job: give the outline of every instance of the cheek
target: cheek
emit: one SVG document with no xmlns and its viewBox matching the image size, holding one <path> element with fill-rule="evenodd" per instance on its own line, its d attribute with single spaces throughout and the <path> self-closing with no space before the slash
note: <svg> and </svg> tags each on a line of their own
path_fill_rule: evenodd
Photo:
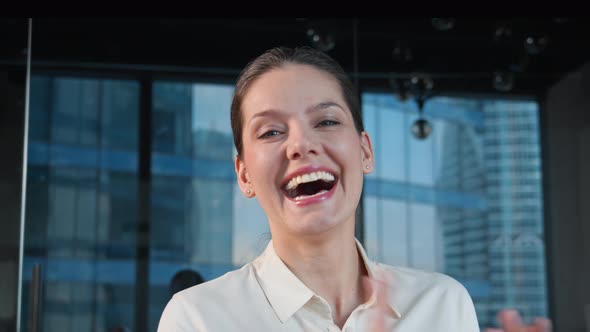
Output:
<svg viewBox="0 0 590 332">
<path fill-rule="evenodd" d="M 348 166 L 354 166 L 352 163 L 360 165 L 362 161 L 362 151 L 361 147 L 360 140 L 357 136 L 351 136 L 344 139 L 335 140 L 336 144 L 335 142 L 333 145 L 338 154 L 342 156 L 349 162 Z"/>
<path fill-rule="evenodd" d="M 244 156 L 251 180 L 255 186 L 262 183 L 272 181 L 273 167 L 279 163 L 276 160 L 276 152 L 270 151 L 260 147 L 258 147 L 249 151 L 245 148 Z"/>
</svg>

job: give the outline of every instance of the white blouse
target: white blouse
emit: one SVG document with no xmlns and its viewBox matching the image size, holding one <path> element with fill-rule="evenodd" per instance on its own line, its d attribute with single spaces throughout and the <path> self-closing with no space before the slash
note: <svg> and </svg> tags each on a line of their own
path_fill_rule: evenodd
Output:
<svg viewBox="0 0 590 332">
<path fill-rule="evenodd" d="M 160 319 L 158 332 L 200 331 L 341 331 L 333 321 L 329 304 L 304 285 L 288 268 L 277 255 L 271 241 L 261 255 L 238 270 L 229 272 L 218 278 L 176 293 L 167 305 Z M 370 276 L 377 274 L 386 280 L 389 285 L 394 285 L 389 294 L 389 309 L 385 318 L 386 331 L 407 332 L 480 332 L 472 300 L 464 287 L 454 279 L 446 275 L 405 268 L 394 267 L 369 261 L 360 242 L 356 241 L 357 247 Z M 359 331 L 368 331 L 368 324 L 375 313 L 375 293 L 369 301 L 360 305 L 351 313 L 342 330 L 346 332 Z"/>
</svg>

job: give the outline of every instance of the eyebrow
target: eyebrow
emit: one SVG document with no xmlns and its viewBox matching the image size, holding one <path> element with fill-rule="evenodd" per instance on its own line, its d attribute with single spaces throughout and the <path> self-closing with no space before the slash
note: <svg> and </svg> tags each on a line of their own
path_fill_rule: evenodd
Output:
<svg viewBox="0 0 590 332">
<path fill-rule="evenodd" d="M 339 104 L 335 102 L 329 101 L 325 102 L 321 102 L 310 107 L 306 110 L 306 114 L 311 112 L 321 110 L 332 107 L 335 107 L 339 109 L 343 112 L 345 112 L 345 109 Z M 279 113 L 279 111 L 274 109 L 269 109 L 257 113 L 251 117 L 248 123 L 250 123 L 257 118 L 263 117 L 272 116 L 278 113 Z"/>
<path fill-rule="evenodd" d="M 345 109 L 339 104 L 335 102 L 328 101 L 326 102 L 321 102 L 307 110 L 309 111 L 307 112 L 311 111 L 324 109 L 335 106 L 343 111 L 345 111 Z"/>
</svg>

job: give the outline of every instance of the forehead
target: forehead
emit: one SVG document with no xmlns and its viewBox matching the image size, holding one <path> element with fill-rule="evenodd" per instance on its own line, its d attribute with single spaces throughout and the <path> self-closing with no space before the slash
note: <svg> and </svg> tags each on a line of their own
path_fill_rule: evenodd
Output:
<svg viewBox="0 0 590 332">
<path fill-rule="evenodd" d="M 269 110 L 283 110 L 304 109 L 312 105 L 327 101 L 339 103 L 343 108 L 347 106 L 342 94 L 342 90 L 338 81 L 329 73 L 309 65 L 295 64 L 290 63 L 274 69 L 262 75 L 252 82 L 243 99 L 242 105 L 243 115 L 246 119 L 258 112 Z"/>
</svg>

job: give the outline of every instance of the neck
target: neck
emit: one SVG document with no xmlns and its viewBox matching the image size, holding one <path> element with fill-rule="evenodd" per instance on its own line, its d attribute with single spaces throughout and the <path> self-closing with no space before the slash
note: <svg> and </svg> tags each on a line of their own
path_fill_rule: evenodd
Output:
<svg viewBox="0 0 590 332">
<path fill-rule="evenodd" d="M 363 302 L 364 296 L 361 277 L 368 274 L 361 260 L 354 237 L 354 232 L 347 232 L 344 234 L 319 238 L 308 238 L 304 241 L 299 238 L 293 241 L 283 237 L 278 238 L 273 235 L 273 245 L 277 254 L 292 272 L 309 288 L 317 295 L 327 301 L 330 305 L 334 322 L 341 328 L 352 311 Z"/>
</svg>

